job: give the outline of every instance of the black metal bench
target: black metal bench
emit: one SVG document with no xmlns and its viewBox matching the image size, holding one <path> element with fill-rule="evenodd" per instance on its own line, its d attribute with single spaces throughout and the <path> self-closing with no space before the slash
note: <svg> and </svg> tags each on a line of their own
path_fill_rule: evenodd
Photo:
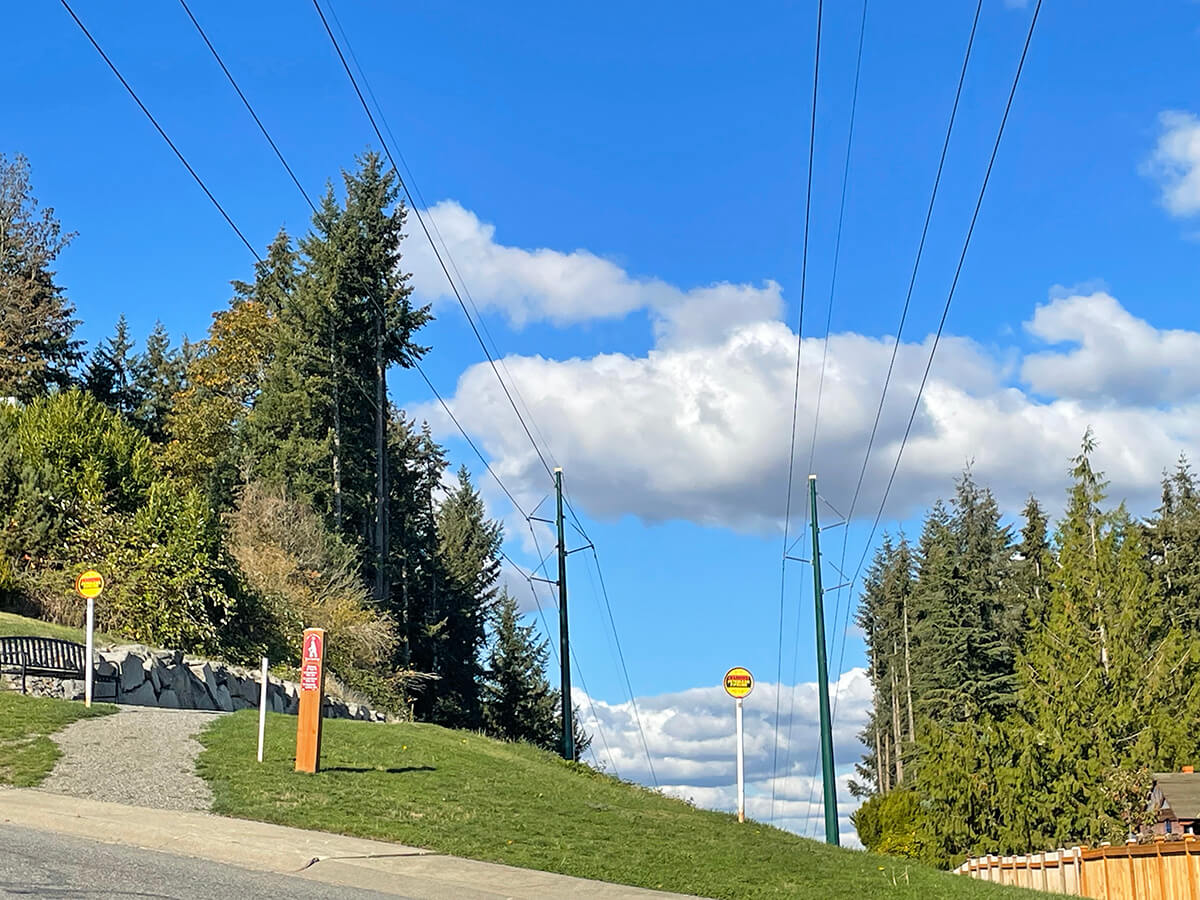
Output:
<svg viewBox="0 0 1200 900">
<path fill-rule="evenodd" d="M 0 672 L 20 675 L 22 693 L 26 693 L 26 676 L 40 676 L 85 680 L 86 648 L 81 644 L 61 639 L 27 636 L 0 636 Z M 116 699 L 119 674 L 102 674 L 93 670 L 93 684 L 107 683 L 112 685 L 112 697 Z"/>
</svg>

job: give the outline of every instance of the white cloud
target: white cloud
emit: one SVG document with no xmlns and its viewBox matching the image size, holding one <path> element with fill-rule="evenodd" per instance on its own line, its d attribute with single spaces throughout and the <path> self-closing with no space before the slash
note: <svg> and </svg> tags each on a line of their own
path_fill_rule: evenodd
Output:
<svg viewBox="0 0 1200 900">
<path fill-rule="evenodd" d="M 656 278 L 636 278 L 612 262 L 583 249 L 567 253 L 546 248 L 526 249 L 500 244 L 495 239 L 495 226 L 484 222 L 457 203 L 447 199 L 426 210 L 427 218 L 436 228 L 479 310 L 502 312 L 515 327 L 542 320 L 561 326 L 596 319 L 619 318 L 644 309 L 654 320 L 656 333 L 662 343 L 700 343 L 717 338 L 731 325 L 777 317 L 783 307 L 779 284 L 769 281 L 762 286 L 720 283 L 685 291 Z M 446 278 L 427 241 L 414 239 L 405 245 L 405 263 L 413 273 L 412 283 L 419 297 L 436 302 L 453 299 Z"/>
<path fill-rule="evenodd" d="M 632 515 L 650 523 L 675 519 L 757 533 L 778 530 L 784 515 L 797 335 L 782 320 L 780 286 L 718 285 L 687 290 L 656 279 L 640 279 L 588 251 L 527 250 L 497 243 L 494 228 L 449 200 L 430 209 L 480 307 L 500 311 L 518 324 L 540 318 L 561 325 L 644 310 L 653 322 L 655 344 L 643 355 L 608 353 L 586 358 L 505 357 L 505 369 L 566 473 L 574 498 L 593 515 L 610 518 Z M 883 517 L 903 520 L 949 490 L 953 478 L 969 463 L 980 481 L 993 487 L 1005 509 L 1015 512 L 1032 491 L 1053 511 L 1062 502 L 1069 460 L 1090 425 L 1101 443 L 1097 458 L 1117 497 L 1129 499 L 1134 510 L 1153 508 L 1159 474 L 1182 451 L 1196 451 L 1200 437 L 1200 332 L 1160 329 L 1131 314 L 1111 295 L 1098 288 L 1062 293 L 1035 311 L 1026 329 L 1047 347 L 1023 356 L 1018 344 L 985 347 L 967 337 L 943 336 Z M 854 492 L 894 343 L 892 338 L 846 332 L 830 336 L 818 435 L 811 462 L 824 496 L 845 511 Z M 488 365 L 480 364 L 463 371 L 449 404 L 490 458 L 497 473 L 522 501 L 535 502 L 547 491 L 545 471 Z M 873 517 L 903 439 L 933 338 L 901 343 L 856 514 Z M 804 488 L 823 348 L 820 338 L 805 337 L 801 357 L 795 487 Z M 436 404 L 411 411 L 429 419 L 441 436 L 455 433 Z M 435 293 L 443 282 L 414 262 L 417 284 Z M 508 534 L 519 536 L 524 526 L 514 519 Z M 803 517 L 804 502 L 793 500 L 793 514 Z"/>
<path fill-rule="evenodd" d="M 1200 394 L 1200 333 L 1181 330 L 1160 330 L 1127 312 L 1116 299 L 1105 292 L 1071 295 L 1039 307 L 1026 327 L 1032 335 L 1051 345 L 1068 344 L 1073 348 L 1028 355 L 1022 365 L 1022 377 L 1039 394 L 1105 403 L 1152 406 L 1188 401 Z"/>
<path fill-rule="evenodd" d="M 1143 172 L 1159 181 L 1162 191 L 1162 203 L 1171 214 L 1182 217 L 1200 213 L 1200 119 L 1194 114 L 1182 111 L 1164 111 L 1159 117 L 1161 132 L 1153 153 L 1143 168 Z"/>
<path fill-rule="evenodd" d="M 811 831 L 822 819 L 822 796 L 819 767 L 814 769 L 818 742 L 818 697 L 816 683 L 805 683 L 782 689 L 778 756 L 776 761 L 774 717 L 777 685 L 759 682 L 744 705 L 745 756 L 747 816 L 798 832 Z M 657 780 L 664 792 L 712 810 L 736 810 L 735 728 L 734 703 L 718 685 L 637 699 L 641 722 Z M 592 753 L 601 766 L 625 779 L 648 785 L 653 782 L 631 703 L 611 704 L 589 699 L 577 688 L 573 693 L 585 727 L 593 736 Z M 866 721 L 872 692 L 864 669 L 856 668 L 844 673 L 830 693 L 839 699 L 834 735 L 840 829 L 847 838 L 854 838 L 849 816 L 859 804 L 849 793 L 848 780 L 863 750 L 857 736 Z M 772 820 L 772 785 L 775 792 Z"/>
</svg>

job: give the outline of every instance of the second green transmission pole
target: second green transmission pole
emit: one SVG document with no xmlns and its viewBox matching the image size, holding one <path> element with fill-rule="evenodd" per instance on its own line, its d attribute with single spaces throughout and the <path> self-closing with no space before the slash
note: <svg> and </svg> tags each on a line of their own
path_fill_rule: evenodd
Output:
<svg viewBox="0 0 1200 900">
<path fill-rule="evenodd" d="M 570 654 L 568 623 L 566 566 L 567 558 L 563 510 L 562 469 L 556 467 L 554 471 L 557 505 L 556 521 L 558 541 L 558 575 L 560 627 L 561 696 L 562 718 L 562 757 L 567 760 L 575 760 L 573 723 L 573 709 L 571 699 Z"/>
<path fill-rule="evenodd" d="M 819 536 L 816 475 L 809 475 L 812 540 L 812 564 L 814 576 L 814 589 L 818 691 L 820 724 L 820 737 L 826 842 L 832 845 L 840 844 L 839 834 L 830 709 L 825 627 Z"/>
</svg>

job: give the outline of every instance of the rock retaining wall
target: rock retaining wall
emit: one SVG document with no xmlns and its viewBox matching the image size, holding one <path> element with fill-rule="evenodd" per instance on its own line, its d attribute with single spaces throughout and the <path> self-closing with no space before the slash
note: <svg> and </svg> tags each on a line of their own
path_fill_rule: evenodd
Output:
<svg viewBox="0 0 1200 900">
<path fill-rule="evenodd" d="M 157 650 L 141 645 L 124 645 L 98 651 L 97 673 L 116 677 L 116 703 L 151 707 L 224 711 L 258 707 L 261 672 L 220 662 L 185 655 L 179 651 Z M 25 686 L 30 693 L 67 699 L 83 699 L 85 688 L 84 681 L 28 676 Z M 270 678 L 267 698 L 268 710 L 296 715 L 299 705 L 298 683 Z M 324 711 L 326 717 L 386 722 L 385 713 L 373 711 L 366 706 L 327 696 Z M 93 696 L 98 701 L 112 699 L 113 683 L 96 681 Z M 19 676 L 6 676 L 9 686 L 21 689 Z"/>
</svg>

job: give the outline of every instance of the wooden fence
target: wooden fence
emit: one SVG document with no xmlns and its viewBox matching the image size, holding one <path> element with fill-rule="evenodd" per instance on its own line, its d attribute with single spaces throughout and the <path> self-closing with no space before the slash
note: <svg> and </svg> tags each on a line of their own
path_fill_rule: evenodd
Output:
<svg viewBox="0 0 1200 900">
<path fill-rule="evenodd" d="M 1073 894 L 1098 900 L 1200 900 L 1200 842 L 1190 835 L 1184 840 L 1157 840 L 1152 843 L 1111 846 L 1106 844 L 1096 848 L 1079 847 L 1023 856 L 986 856 L 967 860 L 955 872 L 977 879 L 1062 894 Z"/>
</svg>

